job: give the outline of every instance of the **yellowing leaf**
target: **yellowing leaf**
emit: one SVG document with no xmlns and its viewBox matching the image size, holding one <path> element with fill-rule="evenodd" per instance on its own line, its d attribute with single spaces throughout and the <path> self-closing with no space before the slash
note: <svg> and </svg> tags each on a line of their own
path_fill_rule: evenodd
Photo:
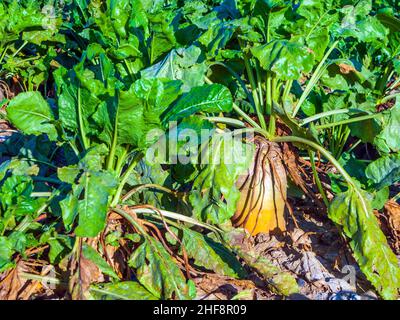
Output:
<svg viewBox="0 0 400 320">
<path fill-rule="evenodd" d="M 333 200 L 329 209 L 329 217 L 336 223 L 342 227 L 344 233 L 350 240 L 350 246 L 353 251 L 353 254 L 363 272 L 367 278 L 374 286 L 384 299 L 397 299 L 400 286 L 400 271 L 397 258 L 388 245 L 385 236 L 379 226 L 378 222 L 373 213 L 369 199 L 369 194 L 354 187 L 350 187 L 348 191 L 340 194 Z"/>
</svg>

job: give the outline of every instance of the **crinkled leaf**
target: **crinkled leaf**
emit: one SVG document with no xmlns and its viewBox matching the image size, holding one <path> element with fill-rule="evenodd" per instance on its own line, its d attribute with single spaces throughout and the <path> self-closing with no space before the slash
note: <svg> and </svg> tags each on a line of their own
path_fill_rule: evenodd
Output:
<svg viewBox="0 0 400 320">
<path fill-rule="evenodd" d="M 207 50 L 206 53 L 212 57 L 218 55 L 219 50 L 223 49 L 232 37 L 235 31 L 236 27 L 232 23 L 223 22 L 213 25 L 206 30 L 199 38 L 199 42 L 206 46 Z"/>
<path fill-rule="evenodd" d="M 362 0 L 357 2 L 354 6 L 352 5 L 345 6 L 340 10 L 343 14 L 343 18 L 340 24 L 336 27 L 335 34 L 342 37 L 353 37 L 364 42 L 373 42 L 378 43 L 378 41 L 384 41 L 389 31 L 379 20 L 376 16 L 371 16 L 370 13 L 372 8 L 372 4 L 371 0 Z"/>
<path fill-rule="evenodd" d="M 140 79 L 134 83 L 128 91 L 121 92 L 118 108 L 117 122 L 118 134 L 118 142 L 121 144 L 128 144 L 144 148 L 155 141 L 147 140 L 146 135 L 153 129 L 161 129 L 161 115 L 173 101 L 177 98 L 181 91 L 180 89 L 181 81 L 154 79 Z"/>
<path fill-rule="evenodd" d="M 274 72 L 277 76 L 283 80 L 295 80 L 299 79 L 302 73 L 307 73 L 312 70 L 314 58 L 312 53 L 304 46 L 298 43 L 285 40 L 274 40 L 266 44 L 252 48 L 251 50 L 253 54 L 259 61 L 262 68 L 268 71 Z"/>
<path fill-rule="evenodd" d="M 245 274 L 244 270 L 234 254 L 222 244 L 217 242 L 206 236 L 198 232 L 185 228 L 183 231 L 182 243 L 187 253 L 189 258 L 194 259 L 194 264 L 196 265 L 226 276 L 237 278 L 243 277 Z"/>
<path fill-rule="evenodd" d="M 142 78 L 167 78 L 173 80 L 181 80 L 183 83 L 182 90 L 185 92 L 189 91 L 192 87 L 204 85 L 204 75 L 207 70 L 207 67 L 204 61 L 202 62 L 200 58 L 201 53 L 201 49 L 193 45 L 187 48 L 180 48 L 172 50 L 162 61 L 146 69 L 141 72 Z"/>
<path fill-rule="evenodd" d="M 151 293 L 159 299 L 170 299 L 174 297 L 178 299 L 186 299 L 191 298 L 190 293 L 190 286 L 187 282 L 182 272 L 176 263 L 167 251 L 159 241 L 150 237 L 146 237 L 145 242 L 136 249 L 129 261 L 129 265 L 136 269 L 136 276 L 140 283 Z"/>
<path fill-rule="evenodd" d="M 338 17 L 336 12 L 333 8 L 332 1 L 325 1 L 313 0 L 309 1 L 302 1 L 295 12 L 303 17 L 302 18 L 292 22 L 289 26 L 291 31 L 293 33 L 292 40 L 293 38 L 307 45 L 313 52 L 318 61 L 322 58 L 330 41 L 330 27 L 337 21 Z"/>
</svg>

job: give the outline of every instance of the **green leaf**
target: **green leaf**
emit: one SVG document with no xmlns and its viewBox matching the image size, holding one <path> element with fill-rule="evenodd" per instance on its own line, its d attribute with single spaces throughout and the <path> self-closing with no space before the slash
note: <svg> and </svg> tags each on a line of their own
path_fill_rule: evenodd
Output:
<svg viewBox="0 0 400 320">
<path fill-rule="evenodd" d="M 189 199 L 193 207 L 193 211 L 196 217 L 201 221 L 218 224 L 225 222 L 232 217 L 236 209 L 236 204 L 240 197 L 240 193 L 235 184 L 240 174 L 242 174 L 249 168 L 254 149 L 251 145 L 235 143 L 231 140 L 228 144 L 225 140 L 223 134 L 215 134 L 210 144 L 208 150 L 205 151 L 203 159 L 209 159 L 209 164 L 200 165 L 199 172 L 193 184 Z"/>
<path fill-rule="evenodd" d="M 59 33 L 54 32 L 54 30 L 47 29 L 47 30 L 30 31 L 26 31 L 23 33 L 22 40 L 38 45 L 42 44 L 44 42 L 57 42 L 63 44 L 67 43 L 66 42 L 65 36 Z"/>
<path fill-rule="evenodd" d="M 351 153 L 343 152 L 339 158 L 339 162 L 350 176 L 357 179 L 358 181 L 362 183 L 366 183 L 365 174 L 365 170 L 367 166 L 367 164 L 363 161 L 355 157 L 355 155 Z M 340 174 L 339 177 L 340 179 Z"/>
<path fill-rule="evenodd" d="M 266 44 L 252 48 L 251 51 L 255 57 L 259 60 L 261 67 L 267 71 L 275 72 L 277 76 L 283 80 L 298 80 L 302 73 L 307 73 L 311 71 L 314 59 L 313 54 L 304 46 L 298 43 L 292 42 L 285 40 L 274 40 Z"/>
<path fill-rule="evenodd" d="M 31 177 L 24 175 L 11 175 L 4 181 L 0 189 L 0 195 L 1 203 L 2 207 L 6 213 L 3 214 L 6 216 L 8 210 L 12 215 L 13 218 L 21 218 L 27 217 L 36 218 L 36 213 L 43 204 L 43 202 L 46 200 L 42 198 L 32 198 L 31 194 L 33 190 L 33 183 Z"/>
<path fill-rule="evenodd" d="M 200 63 L 201 49 L 193 45 L 187 48 L 180 48 L 172 50 L 162 61 L 140 72 L 143 79 L 144 78 L 167 78 L 173 80 L 181 80 L 183 83 L 182 89 L 185 93 L 193 87 L 204 85 L 204 76 L 207 70 L 207 67 L 204 61 Z"/>
<path fill-rule="evenodd" d="M 112 174 L 108 172 L 96 172 L 88 171 L 83 173 L 79 181 L 79 185 L 83 188 L 75 189 L 77 192 L 74 196 L 81 200 L 78 201 L 78 205 L 76 209 L 79 215 L 78 218 L 79 219 L 78 226 L 75 230 L 76 235 L 82 237 L 95 237 L 104 229 L 106 217 L 108 209 L 109 199 L 116 187 L 116 180 Z"/>
<path fill-rule="evenodd" d="M 387 153 L 391 151 L 396 152 L 400 151 L 400 99 L 397 99 L 395 106 L 390 109 L 388 116 L 383 118 L 384 122 L 382 126 L 384 128 L 379 135 L 375 137 L 374 143 L 382 152 Z"/>
<path fill-rule="evenodd" d="M 54 72 L 55 81 L 57 86 L 58 104 L 58 109 L 59 119 L 64 129 L 77 135 L 79 127 L 83 127 L 86 135 L 94 135 L 97 137 L 102 138 L 101 132 L 110 126 L 109 116 L 107 112 L 107 102 L 102 100 L 108 98 L 105 86 L 103 82 L 95 78 L 94 73 L 90 70 L 82 68 L 84 60 L 80 64 L 69 70 L 62 67 Z M 100 124 L 95 116 L 102 111 Z M 112 81 L 112 75 L 106 75 L 110 84 Z M 113 89 L 108 88 L 110 92 L 114 94 Z M 101 100 L 97 94 L 101 96 Z M 104 110 L 99 110 L 103 107 Z"/>
<path fill-rule="evenodd" d="M 199 112 L 215 113 L 222 112 L 230 112 L 232 109 L 232 96 L 228 88 L 219 84 L 211 84 L 193 88 L 189 93 L 184 94 L 168 112 L 164 118 L 168 121 L 172 121 L 184 118 Z"/>
<path fill-rule="evenodd" d="M 330 27 L 338 20 L 338 15 L 331 1 L 326 1 L 313 0 L 309 1 L 302 1 L 296 11 L 302 18 L 292 21 L 288 26 L 293 34 L 291 39 L 295 39 L 307 45 L 313 52 L 318 61 L 322 58 L 330 41 Z"/>
<path fill-rule="evenodd" d="M 65 182 L 70 184 L 74 184 L 77 177 L 81 170 L 82 169 L 75 165 L 72 166 L 57 168 L 57 177 L 58 177 L 60 181 Z"/>
<path fill-rule="evenodd" d="M 369 198 L 369 194 L 351 186 L 347 191 L 336 196 L 329 208 L 329 217 L 337 224 L 342 227 L 344 233 L 350 240 L 350 245 L 354 256 L 362 271 L 384 299 L 396 299 L 400 288 L 400 270 L 396 256 L 391 250 L 375 216 L 374 217 Z"/>
<path fill-rule="evenodd" d="M 79 210 L 79 199 L 87 185 L 84 182 L 84 178 L 86 174 L 90 175 L 95 174 L 105 175 L 106 181 L 111 178 L 111 174 L 101 172 L 102 166 L 104 162 L 104 157 L 108 152 L 107 148 L 102 144 L 91 148 L 86 152 L 84 156 L 77 165 L 68 166 L 57 169 L 57 175 L 60 180 L 64 182 L 72 185 L 72 192 L 68 193 L 59 203 L 65 228 L 69 232 L 72 227 Z M 112 184 L 110 179 L 108 183 Z"/>
<path fill-rule="evenodd" d="M 70 238 L 63 236 L 59 236 L 56 238 L 52 238 L 48 240 L 47 241 L 47 242 L 50 246 L 49 257 L 50 261 L 52 264 L 56 264 L 60 262 L 70 251 L 72 248 L 71 243 L 72 238 Z"/>
<path fill-rule="evenodd" d="M 345 6 L 340 10 L 343 14 L 343 18 L 340 24 L 336 27 L 335 34 L 342 37 L 353 37 L 364 42 L 373 42 L 377 43 L 384 41 L 389 31 L 379 20 L 376 16 L 371 16 L 370 13 L 372 9 L 372 5 L 371 0 L 362 0 L 353 5 L 349 5 Z"/>
<path fill-rule="evenodd" d="M 174 29 L 174 25 L 173 21 L 178 13 L 176 10 L 169 10 L 164 7 L 164 8 L 155 14 L 149 14 L 148 16 L 151 26 L 151 37 L 148 41 L 151 43 L 151 47 L 150 62 L 152 64 L 163 54 L 171 50 L 176 44 L 175 34 Z"/>
<path fill-rule="evenodd" d="M 112 0 L 110 1 L 109 2 L 109 7 L 111 19 L 114 29 L 119 36 L 125 39 L 126 35 L 127 24 L 130 16 L 131 7 L 130 2 L 129 0 Z"/>
<path fill-rule="evenodd" d="M 367 166 L 365 173 L 368 179 L 370 179 L 374 184 L 376 189 L 380 189 L 386 186 L 390 186 L 399 181 L 400 181 L 400 153 L 394 154 L 386 155 L 371 163 Z"/>
<path fill-rule="evenodd" d="M 70 232 L 71 230 L 76 217 L 78 214 L 78 199 L 76 195 L 81 193 L 81 191 L 77 193 L 75 189 L 74 192 L 69 194 L 62 200 L 59 203 L 61 210 L 64 226 L 67 232 Z M 78 187 L 81 189 L 82 191 L 82 187 Z"/>
<path fill-rule="evenodd" d="M 379 139 L 379 134 L 382 129 L 382 127 L 378 118 L 370 119 L 349 124 L 349 127 L 353 136 L 360 138 L 363 143 L 372 143 L 376 144 L 381 142 L 386 148 L 386 144 L 383 141 Z"/>
<path fill-rule="evenodd" d="M 181 85 L 180 81 L 161 79 L 140 79 L 134 83 L 128 91 L 121 91 L 117 117 L 118 139 L 119 144 L 127 144 L 144 148 L 156 141 L 147 141 L 146 135 L 153 129 L 161 129 L 161 116 L 172 102 L 176 100 L 181 91 L 180 89 Z"/>
<path fill-rule="evenodd" d="M 230 23 L 222 22 L 218 24 L 215 24 L 207 29 L 198 39 L 200 43 L 207 47 L 207 51 L 206 49 L 207 54 L 213 57 L 217 56 L 220 50 L 224 48 L 232 37 L 237 27 Z"/>
<path fill-rule="evenodd" d="M 92 285 L 88 290 L 95 300 L 158 300 L 158 299 L 137 282 L 131 281 L 127 281 L 123 282 Z"/>
<path fill-rule="evenodd" d="M 197 266 L 206 268 L 206 269 L 229 277 L 240 278 L 244 276 L 245 272 L 241 265 L 233 253 L 223 245 L 200 233 L 186 228 L 183 228 L 183 234 L 182 243 L 187 253 L 189 258 L 194 259 L 194 264 Z"/>
<path fill-rule="evenodd" d="M 53 123 L 54 121 L 54 116 L 50 107 L 48 104 L 39 92 L 25 92 L 20 94 L 11 100 L 7 108 L 7 117 L 13 125 L 26 134 L 31 134 L 36 135 L 47 134 L 50 140 L 57 140 L 57 132 Z"/>
<path fill-rule="evenodd" d="M 384 13 L 380 13 L 376 16 L 383 25 L 391 30 L 391 32 L 400 32 L 400 19 L 397 18 Z"/>
<path fill-rule="evenodd" d="M 11 241 L 5 237 L 1 236 L 0 239 L 0 272 L 3 272 L 13 265 L 11 259 L 14 252 L 13 247 Z"/>
<path fill-rule="evenodd" d="M 389 187 L 384 187 L 381 189 L 375 189 L 375 188 L 371 191 L 372 190 L 368 191 L 373 195 L 373 199 L 371 203 L 373 209 L 377 210 L 381 210 L 389 199 L 390 197 L 390 192 Z"/>
<path fill-rule="evenodd" d="M 9 168 L 11 161 L 9 160 L 7 160 L 3 162 L 0 165 L 0 181 L 3 180 L 3 179 L 7 173 L 7 172 L 9 169 Z"/>
<path fill-rule="evenodd" d="M 159 299 L 169 299 L 174 298 L 182 300 L 192 298 L 190 295 L 190 287 L 185 278 L 182 272 L 174 260 L 159 241 L 151 237 L 146 237 L 145 242 L 136 249 L 129 261 L 129 265 L 136 269 L 136 276 L 139 281 L 148 291 Z"/>
<path fill-rule="evenodd" d="M 63 38 L 58 32 L 58 28 L 62 22 L 61 18 L 47 15 L 47 7 L 44 7 L 44 1 L 2 1 L 0 5 L 0 32 L 2 36 L 0 43 L 1 48 L 5 44 L 19 39 L 20 35 L 24 40 L 28 39 L 34 43 L 39 44 L 43 41 L 57 41 L 56 39 Z M 33 33 L 36 36 L 29 35 Z M 25 36 L 26 33 L 30 36 Z"/>
<path fill-rule="evenodd" d="M 112 268 L 100 255 L 94 248 L 84 243 L 82 246 L 82 253 L 84 257 L 92 262 L 98 267 L 101 272 L 115 279 L 119 279 L 119 278 Z"/>
</svg>

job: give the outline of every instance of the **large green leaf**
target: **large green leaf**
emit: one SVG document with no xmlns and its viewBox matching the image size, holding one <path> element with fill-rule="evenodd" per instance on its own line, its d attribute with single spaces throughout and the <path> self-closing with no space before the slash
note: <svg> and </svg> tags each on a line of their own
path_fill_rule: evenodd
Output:
<svg viewBox="0 0 400 320">
<path fill-rule="evenodd" d="M 163 8 L 160 12 L 148 14 L 149 21 L 151 25 L 151 36 L 148 41 L 151 45 L 150 57 L 150 64 L 154 63 L 157 59 L 165 53 L 171 50 L 176 44 L 173 19 L 174 20 L 178 14 L 178 12 L 174 10 L 168 10 L 167 8 Z"/>
<path fill-rule="evenodd" d="M 49 253 L 49 257 L 50 263 L 54 264 L 58 264 L 66 256 L 71 252 L 73 239 L 70 237 L 62 235 L 54 235 L 56 236 L 52 237 L 46 241 L 49 244 L 50 248 Z M 42 234 L 41 238 L 41 242 L 43 242 L 44 238 L 46 238 L 46 234 Z"/>
<path fill-rule="evenodd" d="M 296 20 L 289 24 L 289 27 L 293 35 L 291 39 L 295 38 L 298 41 L 307 45 L 313 52 L 318 61 L 322 58 L 330 41 L 330 27 L 337 21 L 338 16 L 333 4 L 331 1 L 310 0 L 312 1 L 302 1 L 296 11 L 302 18 Z"/>
<path fill-rule="evenodd" d="M 130 15 L 131 8 L 130 1 L 128 0 L 113 0 L 109 1 L 109 8 L 110 14 L 114 29 L 119 36 L 124 38 L 126 37 L 126 33 L 127 25 Z"/>
<path fill-rule="evenodd" d="M 271 39 L 276 39 L 281 37 L 282 28 L 293 24 L 293 20 L 286 19 L 293 11 L 292 3 L 284 0 L 270 0 L 266 1 L 254 1 L 254 8 L 250 1 L 246 4 L 249 6 L 246 10 L 242 12 L 242 16 L 246 17 L 252 15 L 258 20 L 251 19 L 251 23 L 256 25 L 263 34 L 265 39 L 267 29 Z M 247 2 L 242 1 L 237 5 L 242 6 Z"/>
<path fill-rule="evenodd" d="M 387 147 L 384 141 L 378 138 L 382 129 L 381 123 L 379 118 L 375 118 L 373 119 L 369 119 L 349 124 L 349 127 L 353 136 L 360 138 L 363 143 L 371 143 L 375 142 L 375 144 L 381 144 L 383 149 Z"/>
<path fill-rule="evenodd" d="M 30 134 L 36 135 L 47 134 L 51 140 L 55 140 L 57 137 L 57 131 L 53 123 L 54 121 L 54 115 L 49 105 L 39 92 L 25 92 L 21 93 L 10 102 L 7 108 L 7 114 L 8 118 L 12 124 L 24 133 L 29 135 Z"/>
<path fill-rule="evenodd" d="M 231 112 L 233 102 L 231 93 L 225 86 L 218 84 L 211 84 L 193 88 L 191 91 L 183 95 L 169 111 L 165 117 L 166 121 L 172 121 L 185 118 L 198 112 L 216 113 L 219 112 Z"/>
<path fill-rule="evenodd" d="M 140 283 L 153 295 L 160 299 L 169 299 L 173 298 L 180 299 L 186 299 L 193 298 L 191 284 L 186 282 L 186 279 L 176 263 L 164 247 L 162 243 L 155 239 L 150 237 L 146 237 L 145 242 L 138 247 L 130 258 L 129 263 L 130 266 L 136 269 L 136 276 Z"/>
<path fill-rule="evenodd" d="M 73 226 L 75 219 L 78 214 L 78 201 L 79 201 L 77 196 L 81 194 L 83 187 L 79 185 L 74 185 L 71 193 L 67 194 L 67 196 L 62 200 L 59 203 L 62 215 L 64 226 L 67 232 L 70 232 Z"/>
<path fill-rule="evenodd" d="M 166 111 L 167 107 L 177 98 L 180 93 L 181 82 L 176 80 L 170 80 L 153 78 L 151 79 L 141 79 L 135 82 L 128 91 L 121 92 L 118 106 L 117 117 L 118 141 L 121 144 L 129 144 L 143 148 L 155 141 L 148 141 L 146 135 L 153 129 L 159 129 L 162 127 L 160 118 L 162 113 Z"/>
<path fill-rule="evenodd" d="M 308 73 L 313 67 L 314 56 L 306 47 L 298 43 L 285 40 L 274 40 L 266 44 L 252 48 L 251 50 L 253 54 L 259 61 L 262 68 L 268 71 L 274 72 L 281 80 L 298 80 L 302 73 Z"/>
<path fill-rule="evenodd" d="M 203 267 L 211 271 L 230 277 L 239 278 L 244 276 L 245 272 L 241 265 L 233 253 L 226 248 L 225 246 L 198 232 L 185 228 L 183 232 L 182 244 L 186 251 L 189 258 L 194 259 L 194 263 L 196 266 Z"/>
<path fill-rule="evenodd" d="M 1 236 L 0 239 L 0 272 L 3 272 L 9 268 L 13 265 L 12 260 L 12 256 L 14 252 L 13 247 L 11 243 L 7 237 Z"/>
<path fill-rule="evenodd" d="M 124 282 L 112 283 L 93 285 L 88 289 L 93 298 L 97 300 L 157 300 L 157 298 L 153 295 L 141 285 L 137 282 L 131 281 L 126 281 Z"/>
<path fill-rule="evenodd" d="M 390 154 L 382 157 L 369 164 L 365 172 L 366 176 L 374 183 L 376 188 L 380 189 L 386 186 L 390 186 L 399 181 L 400 181 L 400 154 Z"/>
<path fill-rule="evenodd" d="M 60 203 L 63 210 L 63 218 L 67 228 L 70 227 L 75 217 L 78 216 L 78 226 L 75 231 L 77 236 L 86 237 L 95 237 L 104 228 L 108 209 L 109 199 L 113 192 L 116 186 L 116 178 L 110 173 L 106 172 L 84 171 L 79 180 L 78 185 L 73 185 L 73 193 Z"/>
<path fill-rule="evenodd" d="M 349 5 L 345 6 L 340 10 L 343 15 L 341 23 L 336 27 L 335 34 L 342 37 L 353 37 L 364 42 L 373 42 L 377 44 L 384 41 L 389 31 L 379 20 L 376 16 L 369 15 L 372 9 L 372 0 L 360 0 L 354 5 Z"/>
<path fill-rule="evenodd" d="M 384 299 L 397 299 L 400 286 L 400 270 L 396 256 L 391 250 L 375 216 L 374 217 L 369 198 L 369 194 L 354 187 L 349 187 L 349 190 L 336 196 L 329 208 L 329 217 L 342 228 L 344 233 L 350 240 L 350 245 L 354 256 L 362 271 Z"/>
<path fill-rule="evenodd" d="M 192 87 L 204 85 L 204 76 L 207 70 L 207 67 L 204 61 L 202 63 L 200 58 L 201 54 L 201 49 L 193 45 L 187 48 L 180 48 L 172 50 L 162 61 L 146 69 L 141 72 L 142 78 L 167 78 L 173 80 L 181 80 L 183 83 L 182 90 L 185 92 L 189 91 Z"/>
<path fill-rule="evenodd" d="M 63 44 L 67 43 L 66 42 L 65 36 L 50 29 L 46 29 L 48 30 L 27 31 L 24 32 L 22 38 L 25 41 L 38 45 L 42 44 L 43 42 L 47 42 L 49 41 L 54 42 L 58 42 Z"/>
<path fill-rule="evenodd" d="M 2 1 L 0 4 L 0 33 L 2 36 L 0 39 L 0 47 L 8 42 L 17 40 L 22 35 L 22 39 L 38 45 L 46 41 L 51 41 L 55 42 L 58 40 L 63 39 L 63 35 L 58 33 L 58 29 L 62 22 L 61 17 L 50 15 L 49 8 L 44 6 L 43 1 Z"/>
<path fill-rule="evenodd" d="M 235 31 L 236 27 L 232 23 L 223 22 L 210 26 L 199 38 L 199 42 L 203 44 L 207 49 L 207 54 L 214 58 L 218 54 L 219 50 L 223 49 L 232 37 Z"/>
<path fill-rule="evenodd" d="M 54 74 L 57 87 L 58 99 L 58 109 L 59 117 L 63 127 L 73 132 L 77 132 L 79 125 L 78 115 L 81 113 L 82 124 L 85 128 L 86 132 L 90 131 L 89 119 L 95 112 L 101 101 L 94 95 L 94 93 L 85 88 L 80 87 L 79 81 L 76 76 L 76 73 L 72 70 L 69 71 L 62 67 L 56 70 Z"/>
<path fill-rule="evenodd" d="M 400 151 L 400 99 L 397 99 L 395 106 L 391 108 L 388 117 L 384 117 L 383 120 L 384 122 L 382 126 L 383 128 L 381 132 L 375 139 L 374 144 L 383 152 L 388 153 L 392 151 L 396 152 Z"/>
<path fill-rule="evenodd" d="M 26 175 L 15 175 L 15 174 L 8 177 L 2 184 L 0 189 L 1 209 L 4 211 L 2 216 L 6 217 L 10 213 L 12 218 L 20 218 L 29 217 L 36 218 L 36 213 L 43 204 L 44 199 L 30 197 L 34 187 L 32 179 Z M 3 227 L 7 227 L 7 223 L 4 224 L 0 223 L 0 233 L 4 233 Z M 0 216 L 0 222 L 5 222 L 1 218 Z"/>
<path fill-rule="evenodd" d="M 199 173 L 194 181 L 189 199 L 193 207 L 193 211 L 196 217 L 201 221 L 219 224 L 224 222 L 232 217 L 236 209 L 236 205 L 241 194 L 235 185 L 240 174 L 242 174 L 249 168 L 253 153 L 253 149 L 251 145 L 232 143 L 227 143 L 223 134 L 214 135 L 209 147 L 204 153 L 203 158 L 209 160 L 209 164 L 200 164 Z"/>
</svg>

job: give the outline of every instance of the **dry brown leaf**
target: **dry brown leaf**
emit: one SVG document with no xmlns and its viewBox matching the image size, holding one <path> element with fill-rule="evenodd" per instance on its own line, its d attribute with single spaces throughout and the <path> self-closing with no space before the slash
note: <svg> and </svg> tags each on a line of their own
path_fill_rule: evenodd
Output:
<svg viewBox="0 0 400 320">
<path fill-rule="evenodd" d="M 25 288 L 21 293 L 20 298 L 22 300 L 28 300 L 34 295 L 42 291 L 43 287 L 43 283 L 40 281 L 31 281 L 31 286 L 30 284 L 29 288 Z M 43 266 L 40 276 L 46 276 L 54 270 L 54 266 L 50 265 L 45 265 L 47 266 Z"/>
<path fill-rule="evenodd" d="M 400 205 L 396 202 L 392 200 L 389 200 L 385 205 L 385 210 L 389 217 L 390 223 L 396 233 L 400 234 Z"/>
<path fill-rule="evenodd" d="M 246 290 L 253 290 L 256 286 L 254 282 L 250 280 L 239 280 L 215 274 L 206 274 L 205 276 L 193 279 L 198 289 L 198 293 L 202 300 L 207 300 L 222 299 L 220 300 L 230 299 L 234 296 L 241 291 Z"/>
<path fill-rule="evenodd" d="M 96 264 L 82 256 L 80 260 L 80 281 L 82 288 L 83 292 L 86 292 L 90 285 L 95 282 L 102 282 L 103 278 L 102 274 Z"/>
<path fill-rule="evenodd" d="M 356 72 L 356 69 L 352 66 L 347 64 L 341 63 L 340 65 L 339 63 L 340 72 L 343 74 L 348 74 L 352 72 Z"/>
<path fill-rule="evenodd" d="M 284 143 L 283 145 L 282 143 L 283 155 L 283 161 L 285 165 L 291 179 L 304 193 L 308 194 L 309 192 L 306 183 L 303 178 L 302 179 L 301 173 L 305 174 L 303 170 L 297 160 L 298 156 L 296 152 L 292 146 L 286 143 Z"/>
<path fill-rule="evenodd" d="M 400 205 L 396 202 L 392 200 L 391 200 L 386 203 L 384 207 L 386 216 L 388 220 L 388 227 L 390 234 L 392 238 L 392 244 L 394 248 L 397 253 L 400 253 Z"/>
<path fill-rule="evenodd" d="M 23 260 L 19 260 L 15 268 L 7 272 L 3 278 L 0 283 L 0 300 L 10 300 L 25 299 L 22 297 L 20 297 L 22 290 L 30 290 L 31 286 L 33 285 L 31 281 L 20 277 L 20 273 L 23 272 L 34 273 L 34 270 L 30 268 L 25 264 Z"/>
<path fill-rule="evenodd" d="M 8 271 L 5 277 L 0 283 L 0 300 L 15 300 L 17 299 L 19 290 L 21 286 L 20 278 L 19 278 L 17 269 L 13 269 L 13 270 Z"/>
</svg>

